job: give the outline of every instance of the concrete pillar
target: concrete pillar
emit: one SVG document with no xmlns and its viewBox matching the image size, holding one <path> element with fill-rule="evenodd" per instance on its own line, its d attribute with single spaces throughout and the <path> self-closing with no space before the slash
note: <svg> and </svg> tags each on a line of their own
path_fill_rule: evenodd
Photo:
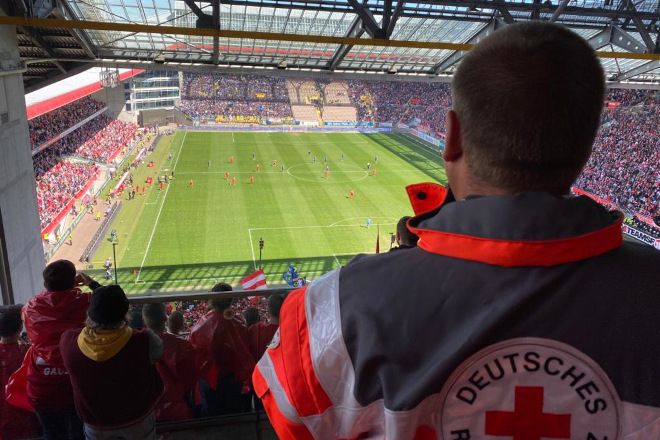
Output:
<svg viewBox="0 0 660 440">
<path fill-rule="evenodd" d="M 40 225 L 37 208 L 35 180 L 30 150 L 23 83 L 15 27 L 0 26 L 0 219 L 1 260 L 0 271 L 7 274 L 5 288 L 2 294 L 3 302 L 7 302 L 8 294 L 12 292 L 14 303 L 25 302 L 32 296 L 42 290 L 42 280 L 41 273 L 45 265 L 40 233 Z"/>
</svg>

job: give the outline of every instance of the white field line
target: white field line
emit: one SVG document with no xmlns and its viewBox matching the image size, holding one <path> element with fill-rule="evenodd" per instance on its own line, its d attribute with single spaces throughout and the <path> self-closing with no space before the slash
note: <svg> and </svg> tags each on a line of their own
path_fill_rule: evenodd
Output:
<svg viewBox="0 0 660 440">
<path fill-rule="evenodd" d="M 148 205 L 155 205 L 159 201 L 162 191 L 158 191 L 157 197 L 155 201 L 153 202 L 149 202 L 144 204 L 145 206 Z"/>
<path fill-rule="evenodd" d="M 156 219 L 154 223 L 140 267 L 136 278 L 136 282 L 138 281 L 143 267 L 149 252 L 150 248 L 158 223 L 168 193 L 170 188 L 169 184 L 166 189 L 159 208 Z M 184 148 L 187 131 L 185 131 L 183 138 L 181 142 L 180 148 L 178 153 L 172 170 L 175 170 L 182 150 Z"/>
<path fill-rule="evenodd" d="M 253 262 L 253 264 L 256 271 L 257 269 L 256 260 L 251 232 L 253 230 L 249 229 L 248 230 L 250 246 Z"/>
<path fill-rule="evenodd" d="M 300 229 L 304 229 L 327 228 L 335 228 L 358 227 L 365 227 L 366 223 L 353 224 L 341 225 L 336 224 L 328 225 L 315 225 L 297 226 L 275 227 L 249 228 L 249 231 L 270 230 L 277 230 Z M 386 223 L 372 223 L 371 227 L 375 227 L 378 225 L 395 225 L 397 222 L 388 222 Z"/>
</svg>

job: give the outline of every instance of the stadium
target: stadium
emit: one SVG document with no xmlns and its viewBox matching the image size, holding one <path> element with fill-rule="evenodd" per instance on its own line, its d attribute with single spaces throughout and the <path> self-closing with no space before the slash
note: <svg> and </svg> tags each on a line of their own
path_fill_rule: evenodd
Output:
<svg viewBox="0 0 660 440">
<path fill-rule="evenodd" d="M 387 377 L 404 378 L 408 352 L 392 371 L 376 371 L 384 356 L 362 357 L 350 344 L 378 347 L 405 336 L 405 345 L 427 340 L 413 331 L 418 323 L 437 330 L 454 301 L 430 304 L 406 286 L 443 273 L 439 289 L 467 268 L 442 259 L 425 272 L 409 249 L 480 264 L 475 281 L 493 265 L 527 273 L 498 287 L 508 290 L 527 277 L 544 288 L 554 284 L 536 273 L 536 266 L 558 268 L 590 263 L 584 253 L 614 242 L 586 228 L 590 222 L 619 215 L 621 224 L 608 227 L 645 256 L 625 258 L 618 277 L 657 296 L 659 287 L 650 280 L 660 247 L 660 5 L 657 0 L 469 0 L 368 0 L 296 1 L 268 0 L 65 0 L 49 2 L 7 0 L 0 4 L 0 138 L 0 259 L 2 388 L 6 390 L 0 409 L 0 439 L 75 438 L 84 421 L 85 438 L 139 438 L 134 430 L 149 425 L 149 438 L 456 438 L 581 438 L 582 427 L 599 425 L 573 415 L 572 432 L 559 428 L 564 407 L 549 398 L 539 411 L 556 421 L 519 428 L 498 410 L 478 418 L 481 432 L 453 428 L 469 418 L 446 403 L 415 431 L 400 419 L 428 404 L 420 398 L 394 398 Z M 606 80 L 597 130 L 586 162 L 561 199 L 589 203 L 594 215 L 574 222 L 567 207 L 555 210 L 580 240 L 580 249 L 562 261 L 563 250 L 541 249 L 538 265 L 531 252 L 520 262 L 514 254 L 531 242 L 536 247 L 553 242 L 541 233 L 543 219 L 483 246 L 461 241 L 493 216 L 501 228 L 507 213 L 483 207 L 476 219 L 432 242 L 423 228 L 443 208 L 525 191 L 459 196 L 456 159 L 457 132 L 468 139 L 453 117 L 462 117 L 456 74 L 475 46 L 521 23 L 556 23 L 595 55 Z M 68 356 L 97 367 L 101 349 L 83 348 L 84 331 L 117 331 L 118 327 L 93 327 L 115 307 L 116 284 L 127 298 L 120 326 L 140 339 L 147 327 L 160 336 L 161 361 L 136 372 L 123 392 L 154 397 L 147 415 L 121 419 L 134 408 L 91 410 Z M 545 371 L 551 376 L 551 362 L 574 365 L 596 373 L 592 388 L 571 385 L 582 399 L 606 389 L 623 402 L 611 420 L 624 420 L 625 405 L 641 404 L 658 412 L 660 397 L 629 398 L 602 359 L 568 337 L 533 346 L 544 334 L 535 330 L 522 335 L 527 372 L 546 355 Z M 461 355 L 450 375 L 432 378 L 443 400 L 456 391 L 458 402 L 498 381 L 489 366 L 503 343 L 494 336 L 489 347 L 474 344 L 468 334 L 453 350 Z M 535 71 L 524 59 L 507 62 L 542 78 L 527 89 L 524 101 L 540 100 L 538 115 L 552 115 L 551 90 L 574 90 L 576 96 L 556 114 L 583 116 L 589 96 L 579 96 L 588 67 L 575 67 L 572 75 L 550 77 L 541 60 Z M 332 291 L 362 289 L 363 275 L 382 282 L 376 293 L 390 289 L 412 299 L 380 306 L 375 294 L 367 308 Z M 51 366 L 72 391 L 39 389 L 32 380 Z M 536 126 L 540 145 L 556 135 L 537 120 L 525 121 L 525 110 L 515 116 L 521 131 Z M 535 381 L 522 378 L 515 388 L 515 415 L 536 385 Z M 530 300 L 511 307 L 506 323 L 545 307 Z M 490 297 L 478 303 L 475 323 L 504 310 Z M 569 136 L 589 125 L 588 117 L 570 125 L 554 114 L 558 134 Z M 360 340 L 359 329 L 381 306 L 391 314 L 369 327 L 369 337 Z M 483 127 L 506 111 L 483 98 Z M 300 331 L 300 361 L 284 366 L 293 350 L 285 338 Z M 70 329 L 77 329 L 80 359 L 62 348 Z M 514 409 L 514 391 L 504 391 L 486 404 Z M 511 75 L 502 82 L 502 102 L 518 100 Z M 42 404 L 68 392 L 73 394 L 66 410 Z M 137 351 L 124 359 L 98 370 L 110 374 L 137 359 Z M 334 380 L 354 386 L 350 399 L 341 401 Z M 537 157 L 518 152 L 519 169 L 533 169 Z M 660 427 L 656 419 L 635 438 L 657 438 Z M 651 314 L 656 304 L 646 297 L 631 301 Z M 76 282 L 64 288 L 50 288 L 71 271 Z M 75 290 L 76 304 L 48 295 Z M 366 421 L 380 404 L 385 414 L 369 428 Z M 625 306 L 595 301 L 593 309 L 625 310 Z M 92 380 L 94 393 L 113 393 L 101 380 Z M 515 135 L 503 142 L 487 140 L 502 150 L 517 142 Z M 485 374 L 459 369 L 483 361 Z M 335 357 L 316 361 L 325 344 Z M 467 257 L 469 247 L 481 248 L 482 259 Z M 472 84 L 471 94 L 487 93 L 490 87 Z M 381 382 L 360 381 L 360 368 Z M 624 427 L 608 438 L 621 438 L 635 429 Z M 325 296 L 316 293 L 343 273 Z M 389 324 L 397 326 L 397 336 L 386 339 Z M 591 277 L 572 281 L 588 290 Z M 452 190 L 436 198 L 437 183 Z M 278 318 L 283 302 L 293 316 Z M 394 264 L 388 255 L 411 253 Z M 497 81 L 495 68 L 482 81 Z M 513 248 L 492 251 L 507 240 Z M 560 387 L 543 381 L 546 393 Z M 311 318 L 322 322 L 315 336 Z M 463 316 L 464 304 L 449 316 Z M 97 305 L 94 295 L 111 298 Z M 632 311 L 622 322 L 639 318 Z"/>
</svg>

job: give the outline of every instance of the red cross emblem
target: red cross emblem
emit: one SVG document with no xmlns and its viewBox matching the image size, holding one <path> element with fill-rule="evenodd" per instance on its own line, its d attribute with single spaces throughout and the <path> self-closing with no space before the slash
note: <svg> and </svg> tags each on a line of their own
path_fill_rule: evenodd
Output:
<svg viewBox="0 0 660 440">
<path fill-rule="evenodd" d="M 569 439 L 571 432 L 571 414 L 551 414 L 543 412 L 544 387 L 527 387 L 521 386 L 515 388 L 515 398 L 514 411 L 486 411 L 485 434 L 495 436 L 508 436 L 515 440 L 539 440 L 546 438 Z"/>
</svg>

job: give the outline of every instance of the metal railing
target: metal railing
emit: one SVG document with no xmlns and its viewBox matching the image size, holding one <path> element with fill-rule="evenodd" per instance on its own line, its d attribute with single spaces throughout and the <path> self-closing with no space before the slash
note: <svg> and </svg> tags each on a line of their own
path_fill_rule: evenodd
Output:
<svg viewBox="0 0 660 440">
<path fill-rule="evenodd" d="M 261 296 L 266 297 L 277 294 L 286 294 L 297 288 L 291 287 L 283 287 L 281 288 L 271 288 L 259 290 L 237 290 L 225 292 L 195 291 L 187 291 L 163 294 L 157 293 L 146 295 L 132 295 L 128 296 L 130 304 L 143 304 L 167 302 L 190 301 L 211 300 L 229 298 L 245 298 L 257 296 Z"/>
</svg>

